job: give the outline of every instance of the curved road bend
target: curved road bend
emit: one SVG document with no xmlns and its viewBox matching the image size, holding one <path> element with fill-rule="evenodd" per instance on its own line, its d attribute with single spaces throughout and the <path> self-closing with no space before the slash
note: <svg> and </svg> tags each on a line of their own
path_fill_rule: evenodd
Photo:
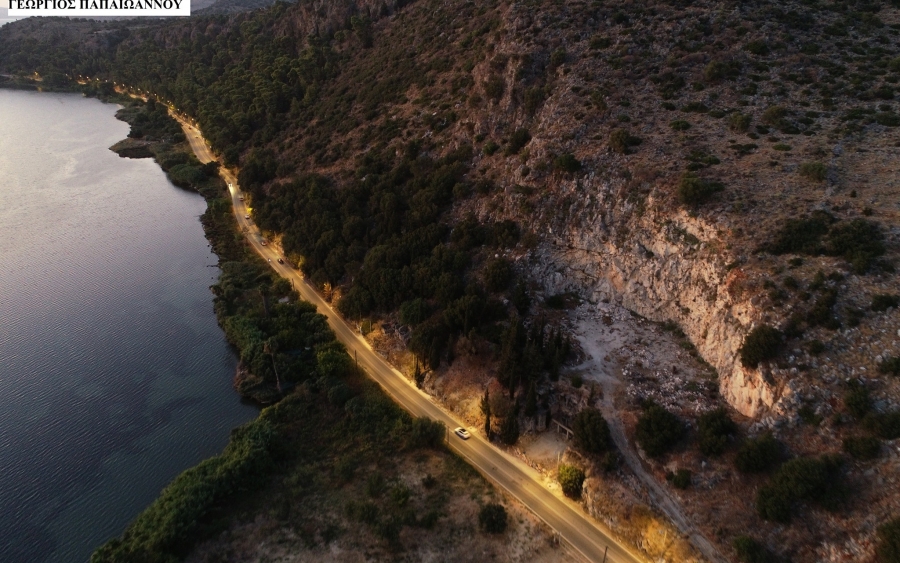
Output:
<svg viewBox="0 0 900 563">
<path fill-rule="evenodd" d="M 606 563 L 636 563 L 647 561 L 631 548 L 618 542 L 609 531 L 590 519 L 577 504 L 552 492 L 542 485 L 540 474 L 517 459 L 499 450 L 474 433 L 466 442 L 450 432 L 447 444 L 490 480 L 501 487 L 531 510 L 582 556 L 592 562 L 602 563 L 606 555 Z M 337 337 L 357 359 L 366 372 L 386 390 L 393 399 L 414 416 L 425 416 L 444 423 L 449 429 L 462 425 L 433 402 L 371 348 L 365 340 L 347 322 L 343 320 L 305 280 L 299 271 L 277 262 L 279 255 L 272 247 L 261 245 L 263 237 L 252 221 L 245 218 L 248 212 L 245 202 L 241 202 L 236 177 L 222 166 L 220 173 L 229 186 L 236 219 L 253 247 L 282 276 L 289 279 L 304 299 L 315 305 L 319 312 L 324 313 Z M 180 122 L 195 154 L 202 163 L 216 160 L 198 129 L 173 114 Z"/>
</svg>

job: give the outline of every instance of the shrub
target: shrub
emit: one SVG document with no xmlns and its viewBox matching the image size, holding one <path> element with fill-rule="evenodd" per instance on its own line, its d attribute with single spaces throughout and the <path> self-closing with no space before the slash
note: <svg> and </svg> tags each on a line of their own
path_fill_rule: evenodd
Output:
<svg viewBox="0 0 900 563">
<path fill-rule="evenodd" d="M 439 448 L 443 443 L 446 432 L 446 426 L 441 422 L 424 417 L 413 419 L 410 434 L 410 442 L 415 447 L 420 447 Z"/>
<path fill-rule="evenodd" d="M 551 53 L 550 60 L 550 67 L 554 68 L 558 67 L 565 63 L 567 57 L 567 53 L 564 48 L 560 48 L 555 50 Z"/>
<path fill-rule="evenodd" d="M 484 84 L 484 91 L 486 96 L 490 99 L 496 101 L 500 100 L 504 94 L 505 84 L 503 78 L 500 76 L 491 76 Z"/>
<path fill-rule="evenodd" d="M 810 327 L 823 326 L 830 329 L 835 330 L 841 325 L 833 313 L 834 306 L 837 302 L 837 290 L 833 288 L 829 288 L 822 291 L 821 295 L 817 298 L 813 305 L 806 315 L 806 320 Z"/>
<path fill-rule="evenodd" d="M 782 335 L 780 331 L 768 325 L 760 325 L 752 330 L 745 338 L 739 352 L 742 365 L 748 368 L 756 368 L 760 362 L 772 359 L 780 352 Z"/>
<path fill-rule="evenodd" d="M 508 516 L 506 510 L 502 505 L 495 503 L 490 503 L 483 506 L 479 512 L 479 523 L 481 527 L 485 532 L 493 534 L 501 534 L 507 529 L 508 521 Z"/>
<path fill-rule="evenodd" d="M 734 539 L 732 544 L 741 563 L 776 563 L 777 559 L 765 546 L 756 540 L 748 536 L 739 536 Z"/>
<path fill-rule="evenodd" d="M 678 131 L 685 131 L 691 127 L 690 123 L 684 120 L 675 120 L 670 122 L 670 126 L 673 130 Z"/>
<path fill-rule="evenodd" d="M 770 434 L 766 433 L 757 438 L 745 441 L 738 451 L 735 460 L 736 468 L 743 473 L 758 473 L 767 472 L 773 469 L 781 462 L 783 455 L 783 448 L 780 442 Z"/>
<path fill-rule="evenodd" d="M 875 120 L 878 124 L 889 127 L 893 127 L 900 126 L 900 115 L 893 112 L 880 112 L 875 115 Z"/>
<path fill-rule="evenodd" d="M 630 150 L 630 147 L 638 145 L 642 142 L 640 139 L 631 135 L 627 130 L 619 128 L 615 130 L 610 134 L 609 143 L 610 148 L 614 151 L 621 154 L 628 154 Z"/>
<path fill-rule="evenodd" d="M 900 559 L 900 517 L 895 519 L 879 527 L 877 532 L 878 540 L 876 551 L 879 563 L 897 563 Z"/>
<path fill-rule="evenodd" d="M 720 407 L 720 408 L 707 412 L 701 415 L 698 420 L 699 445 L 701 450 L 704 455 L 721 455 L 725 450 L 727 443 L 728 437 L 737 433 L 738 428 L 736 423 L 729 417 L 726 410 Z"/>
<path fill-rule="evenodd" d="M 538 87 L 532 87 L 525 90 L 524 101 L 524 109 L 529 116 L 533 116 L 542 102 L 544 101 L 546 94 L 544 88 Z"/>
<path fill-rule="evenodd" d="M 827 175 L 827 167 L 823 164 L 819 162 L 805 162 L 799 166 L 799 174 L 805 178 L 820 182 L 825 180 Z"/>
<path fill-rule="evenodd" d="M 673 486 L 679 489 L 683 490 L 688 488 L 691 483 L 691 479 L 692 475 L 690 470 L 685 469 L 678 469 L 675 473 L 672 478 L 672 482 Z"/>
<path fill-rule="evenodd" d="M 553 309 L 562 309 L 566 307 L 566 294 L 556 294 L 550 296 L 545 299 L 545 305 Z"/>
<path fill-rule="evenodd" d="M 574 440 L 576 447 L 587 453 L 599 454 L 610 448 L 611 444 L 611 437 L 608 425 L 599 410 L 589 407 L 580 411 L 576 416 L 573 422 Z"/>
<path fill-rule="evenodd" d="M 506 150 L 506 153 L 510 155 L 517 154 L 530 142 L 531 138 L 530 132 L 527 129 L 521 128 L 513 132 Z"/>
<path fill-rule="evenodd" d="M 890 308 L 896 308 L 900 303 L 900 296 L 889 294 L 877 294 L 873 295 L 870 307 L 872 311 L 878 312 L 882 312 Z"/>
<path fill-rule="evenodd" d="M 636 433 L 636 439 L 644 451 L 651 457 L 657 457 L 669 451 L 685 434 L 685 427 L 682 421 L 676 416 L 657 404 L 650 402 L 637 422 Z"/>
<path fill-rule="evenodd" d="M 611 44 L 611 40 L 607 37 L 599 34 L 595 34 L 597 35 L 592 36 L 589 42 L 590 49 L 596 50 L 608 48 Z"/>
<path fill-rule="evenodd" d="M 713 194 L 724 189 L 724 185 L 720 182 L 700 178 L 692 173 L 686 173 L 681 177 L 677 190 L 678 199 L 684 204 L 689 205 L 698 205 L 707 201 Z"/>
<path fill-rule="evenodd" d="M 789 219 L 778 229 L 772 242 L 766 246 L 766 250 L 774 254 L 797 253 L 816 254 L 821 251 L 821 238 L 828 232 L 829 227 L 836 221 L 831 215 L 822 211 L 815 211 L 810 216 L 797 219 Z"/>
<path fill-rule="evenodd" d="M 488 262 L 484 270 L 484 279 L 487 289 L 492 292 L 496 292 L 503 291 L 509 284 L 513 276 L 513 271 L 512 266 L 508 260 L 504 258 L 495 258 Z"/>
<path fill-rule="evenodd" d="M 484 144 L 483 149 L 484 154 L 488 156 L 492 156 L 500 148 L 498 144 L 491 139 Z"/>
<path fill-rule="evenodd" d="M 769 125 L 776 126 L 780 125 L 782 121 L 787 115 L 787 111 L 784 107 L 778 106 L 771 106 L 764 111 L 761 117 L 761 121 Z"/>
<path fill-rule="evenodd" d="M 760 489 L 757 498 L 757 511 L 763 519 L 784 523 L 790 522 L 792 506 L 797 501 L 808 501 L 815 502 L 827 509 L 835 509 L 843 498 L 843 489 L 840 481 L 842 464 L 839 457 L 826 455 L 818 458 L 797 458 L 789 461 L 782 465 L 769 483 Z"/>
<path fill-rule="evenodd" d="M 822 353 L 826 350 L 826 345 L 820 340 L 816 339 L 808 342 L 808 352 L 812 355 L 816 356 Z"/>
<path fill-rule="evenodd" d="M 745 50 L 755 55 L 765 55 L 769 53 L 769 48 L 767 43 L 763 40 L 754 40 L 749 42 L 744 46 Z"/>
<path fill-rule="evenodd" d="M 900 437 L 900 409 L 883 413 L 874 413 L 867 416 L 864 420 L 864 426 L 881 438 L 887 440 L 892 440 Z"/>
<path fill-rule="evenodd" d="M 860 274 L 865 273 L 873 263 L 875 258 L 884 254 L 883 234 L 880 225 L 872 221 L 861 218 L 835 224 L 829 231 L 824 242 L 825 253 L 834 256 L 840 256 L 850 262 L 856 272 Z"/>
<path fill-rule="evenodd" d="M 868 389 L 862 385 L 857 381 L 854 380 L 849 383 L 848 389 L 845 393 L 843 399 L 844 405 L 848 412 L 856 418 L 861 420 L 868 414 L 871 409 L 871 399 Z"/>
<path fill-rule="evenodd" d="M 883 374 L 900 375 L 900 357 L 893 357 L 887 356 L 879 363 L 878 367 L 878 371 Z"/>
<path fill-rule="evenodd" d="M 572 173 L 579 171 L 583 164 L 570 153 L 563 153 L 555 158 L 553 162 L 553 167 L 555 170 Z"/>
<path fill-rule="evenodd" d="M 585 479 L 585 474 L 579 467 L 563 464 L 559 466 L 558 475 L 558 480 L 564 493 L 571 498 L 579 498 L 581 495 L 583 483 Z"/>
<path fill-rule="evenodd" d="M 709 107 L 704 104 L 703 102 L 690 102 L 681 107 L 681 111 L 688 113 L 705 113 L 709 111 Z"/>
<path fill-rule="evenodd" d="M 704 79 L 708 82 L 715 82 L 727 79 L 735 78 L 740 74 L 741 66 L 739 62 L 735 61 L 711 61 L 704 69 Z"/>
<path fill-rule="evenodd" d="M 757 512 L 762 519 L 783 523 L 789 523 L 791 516 L 791 500 L 782 495 L 778 489 L 771 486 L 766 486 L 757 491 L 756 506 Z"/>
<path fill-rule="evenodd" d="M 731 131 L 736 132 L 746 132 L 749 128 L 752 120 L 750 116 L 738 112 L 730 114 L 728 121 L 728 126 Z"/>
<path fill-rule="evenodd" d="M 880 442 L 877 437 L 866 436 L 861 437 L 849 437 L 843 440 L 843 450 L 856 459 L 865 461 L 875 459 L 879 454 L 881 446 Z"/>
</svg>

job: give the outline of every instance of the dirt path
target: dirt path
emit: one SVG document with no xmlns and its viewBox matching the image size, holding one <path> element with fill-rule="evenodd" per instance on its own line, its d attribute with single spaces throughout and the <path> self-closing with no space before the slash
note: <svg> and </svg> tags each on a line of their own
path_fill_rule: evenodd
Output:
<svg viewBox="0 0 900 563">
<path fill-rule="evenodd" d="M 617 349 L 623 346 L 632 332 L 628 319 L 615 321 L 613 327 L 600 325 L 600 321 L 580 317 L 575 326 L 575 335 L 589 358 L 577 368 L 591 374 L 591 379 L 601 383 L 603 390 L 603 398 L 600 404 L 602 414 L 609 423 L 611 434 L 626 464 L 644 485 L 653 504 L 667 516 L 681 533 L 685 534 L 698 551 L 712 563 L 725 563 L 729 562 L 707 538 L 703 536 L 684 512 L 680 504 L 645 468 L 633 445 L 629 443 L 625 433 L 624 424 L 615 405 L 614 398 L 622 392 L 621 367 L 613 358 Z"/>
</svg>

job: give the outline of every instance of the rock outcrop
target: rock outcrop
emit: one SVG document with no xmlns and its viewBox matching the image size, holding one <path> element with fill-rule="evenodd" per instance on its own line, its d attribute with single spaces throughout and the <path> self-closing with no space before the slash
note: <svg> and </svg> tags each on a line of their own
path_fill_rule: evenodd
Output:
<svg viewBox="0 0 900 563">
<path fill-rule="evenodd" d="M 671 321 L 678 324 L 704 359 L 718 371 L 721 395 L 737 410 L 748 417 L 759 417 L 768 411 L 779 398 L 779 386 L 764 369 L 747 369 L 740 365 L 738 351 L 746 334 L 762 316 L 742 287 L 742 271 L 725 247 L 719 225 L 690 215 L 685 211 L 654 211 L 654 202 L 648 197 L 644 213 L 636 213 L 625 204 L 597 213 L 596 208 L 585 207 L 573 213 L 568 220 L 554 227 L 539 250 L 533 279 L 541 280 L 548 295 L 572 291 L 592 301 L 611 300 L 653 321 Z M 599 205 L 610 190 L 601 188 Z"/>
</svg>

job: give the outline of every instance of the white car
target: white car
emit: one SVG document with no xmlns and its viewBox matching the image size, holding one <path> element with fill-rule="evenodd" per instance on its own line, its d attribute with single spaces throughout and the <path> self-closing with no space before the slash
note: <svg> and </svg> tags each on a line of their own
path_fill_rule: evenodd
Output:
<svg viewBox="0 0 900 563">
<path fill-rule="evenodd" d="M 244 196 L 239 196 L 239 201 L 244 201 Z"/>
<path fill-rule="evenodd" d="M 262 240 L 261 243 L 262 246 L 266 246 L 267 245 L 267 241 L 266 240 Z"/>
<path fill-rule="evenodd" d="M 454 433 L 464 440 L 468 440 L 471 436 L 469 432 L 465 429 L 461 427 L 457 427 L 454 431 Z"/>
<path fill-rule="evenodd" d="M 250 218 L 249 214 L 245 214 L 245 219 L 250 219 Z"/>
</svg>

